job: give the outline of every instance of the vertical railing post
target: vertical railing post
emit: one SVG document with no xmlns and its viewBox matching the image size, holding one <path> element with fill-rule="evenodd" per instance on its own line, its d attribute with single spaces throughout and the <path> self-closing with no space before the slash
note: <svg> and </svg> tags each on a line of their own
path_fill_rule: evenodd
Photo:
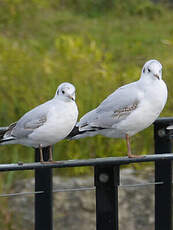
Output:
<svg viewBox="0 0 173 230">
<path fill-rule="evenodd" d="M 95 166 L 95 176 L 96 196 L 96 230 L 118 230 L 118 195 L 119 175 L 119 166 Z"/>
<path fill-rule="evenodd" d="M 51 230 L 53 229 L 52 210 L 52 169 L 50 168 L 46 168 L 42 169 L 36 169 L 35 172 L 35 191 L 42 191 L 44 192 L 39 194 L 35 194 L 35 230 Z M 49 152 L 49 148 L 44 148 L 43 151 L 43 157 L 46 162 L 48 159 Z M 39 149 L 35 149 L 35 160 L 36 162 L 40 161 L 40 158 Z"/>
<path fill-rule="evenodd" d="M 155 164 L 155 181 L 158 182 L 163 182 L 163 184 L 161 185 L 156 185 L 155 188 L 155 230 L 172 230 L 172 162 L 169 160 L 164 160 L 160 161 L 156 161 Z M 155 149 L 155 153 L 158 154 L 171 153 L 172 149 L 171 143 L 171 139 L 167 133 L 166 127 L 170 124 L 170 120 L 162 118 L 157 120 L 154 125 L 154 131 Z"/>
</svg>

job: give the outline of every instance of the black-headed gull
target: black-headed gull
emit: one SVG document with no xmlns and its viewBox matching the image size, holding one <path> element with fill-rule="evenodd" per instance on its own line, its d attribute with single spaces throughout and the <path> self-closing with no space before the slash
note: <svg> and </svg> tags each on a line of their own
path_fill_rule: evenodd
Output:
<svg viewBox="0 0 173 230">
<path fill-rule="evenodd" d="M 123 86 L 119 88 L 115 91 L 109 96 L 95 109 L 91 111 L 84 115 L 76 125 L 72 131 L 67 138 L 73 139 L 77 139 L 89 136 L 94 136 L 100 134 L 108 137 L 117 138 L 125 138 L 126 140 L 128 151 L 128 157 L 135 157 L 131 152 L 130 142 L 129 138 L 152 124 L 156 120 L 163 109 L 167 100 L 167 87 L 165 83 L 162 79 L 162 65 L 156 60 L 150 60 L 146 62 L 142 69 L 141 76 L 139 80 L 129 84 Z"/>
<path fill-rule="evenodd" d="M 62 83 L 58 88 L 54 97 L 54 98 L 36 107 L 28 112 L 17 121 L 6 128 L 1 128 L 0 135 L 0 145 L 11 144 L 21 144 L 27 146 L 31 146 L 35 148 L 40 148 L 40 161 L 43 162 L 42 148 L 45 147 L 50 146 L 50 150 L 49 161 L 52 161 L 52 150 L 51 146 L 59 141 L 63 139 L 70 133 L 77 121 L 78 114 L 78 110 L 75 101 L 75 88 L 72 84 L 68 83 Z"/>
</svg>

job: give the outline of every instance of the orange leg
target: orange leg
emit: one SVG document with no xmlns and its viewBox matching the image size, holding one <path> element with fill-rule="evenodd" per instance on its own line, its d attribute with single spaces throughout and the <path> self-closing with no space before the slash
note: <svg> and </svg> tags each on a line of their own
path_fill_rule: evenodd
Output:
<svg viewBox="0 0 173 230">
<path fill-rule="evenodd" d="M 128 134 L 126 134 L 125 137 L 126 137 L 126 141 L 128 152 L 128 157 L 131 158 L 136 158 L 139 157 L 137 158 L 142 157 L 144 156 L 134 155 L 132 154 L 131 151 L 130 138 Z"/>
<path fill-rule="evenodd" d="M 52 150 L 52 146 L 50 144 L 49 149 L 49 160 L 47 161 L 52 162 L 53 162 L 53 157 Z"/>
<path fill-rule="evenodd" d="M 39 145 L 40 153 L 40 162 L 43 163 L 44 162 L 42 149 L 42 145 Z"/>
</svg>

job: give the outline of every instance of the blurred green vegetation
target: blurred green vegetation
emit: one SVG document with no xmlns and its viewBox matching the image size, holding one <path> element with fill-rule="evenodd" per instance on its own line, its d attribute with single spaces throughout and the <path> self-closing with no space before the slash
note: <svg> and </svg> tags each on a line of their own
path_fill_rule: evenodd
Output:
<svg viewBox="0 0 173 230">
<path fill-rule="evenodd" d="M 148 60 L 154 58 L 159 60 L 163 65 L 163 77 L 169 87 L 169 100 L 161 116 L 171 116 L 173 104 L 171 88 L 173 87 L 172 74 L 173 46 L 173 14 L 168 4 L 154 4 L 150 1 L 134 0 L 70 0 L 32 0 L 28 1 L 22 0 L 0 0 L 0 99 L 1 103 L 0 110 L 0 125 L 5 126 L 17 120 L 27 111 L 53 97 L 57 87 L 61 82 L 68 81 L 76 86 L 77 97 L 76 101 L 79 109 L 79 118 L 85 113 L 94 108 L 107 96 L 120 86 L 138 79 L 143 65 Z M 76 141 L 62 141 L 55 145 L 54 154 L 54 159 L 58 160 L 71 159 L 83 159 L 87 158 L 126 155 L 126 146 L 124 141 L 97 136 Z M 34 149 L 18 145 L 10 146 L 0 146 L 1 156 L 1 163 L 9 163 L 21 161 L 30 162 L 34 160 Z M 142 154 L 153 153 L 153 135 L 152 126 L 132 138 L 132 146 L 134 154 Z M 23 177 L 30 176 L 32 172 L 24 172 L 20 174 L 10 173 L 5 178 L 7 188 L 11 183 L 14 177 Z M 89 173 L 89 169 L 80 168 L 61 171 L 65 174 L 74 175 Z"/>
</svg>

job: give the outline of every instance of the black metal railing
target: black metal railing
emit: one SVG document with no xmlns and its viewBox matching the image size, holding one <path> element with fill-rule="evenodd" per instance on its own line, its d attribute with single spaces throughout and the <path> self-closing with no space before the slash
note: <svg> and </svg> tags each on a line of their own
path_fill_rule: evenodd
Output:
<svg viewBox="0 0 173 230">
<path fill-rule="evenodd" d="M 168 125 L 173 124 L 173 118 L 160 118 L 154 123 L 155 155 L 148 155 L 144 157 L 130 159 L 126 157 L 113 157 L 83 160 L 75 160 L 63 161 L 52 163 L 44 163 L 46 164 L 39 163 L 39 151 L 36 149 L 36 163 L 3 164 L 0 165 L 0 171 L 34 170 L 35 170 L 35 230 L 53 230 L 53 211 L 52 213 L 53 201 L 52 197 L 53 191 L 52 180 L 53 176 L 52 171 L 53 168 L 62 168 L 73 167 L 90 166 L 94 167 L 94 183 L 96 191 L 96 230 L 118 230 L 118 190 L 120 178 L 120 166 L 133 163 L 148 162 L 155 162 L 155 230 L 172 230 L 172 164 L 173 156 L 171 148 L 171 135 L 166 128 Z M 43 152 L 44 156 L 44 160 L 48 160 L 48 150 L 46 147 Z"/>
</svg>

